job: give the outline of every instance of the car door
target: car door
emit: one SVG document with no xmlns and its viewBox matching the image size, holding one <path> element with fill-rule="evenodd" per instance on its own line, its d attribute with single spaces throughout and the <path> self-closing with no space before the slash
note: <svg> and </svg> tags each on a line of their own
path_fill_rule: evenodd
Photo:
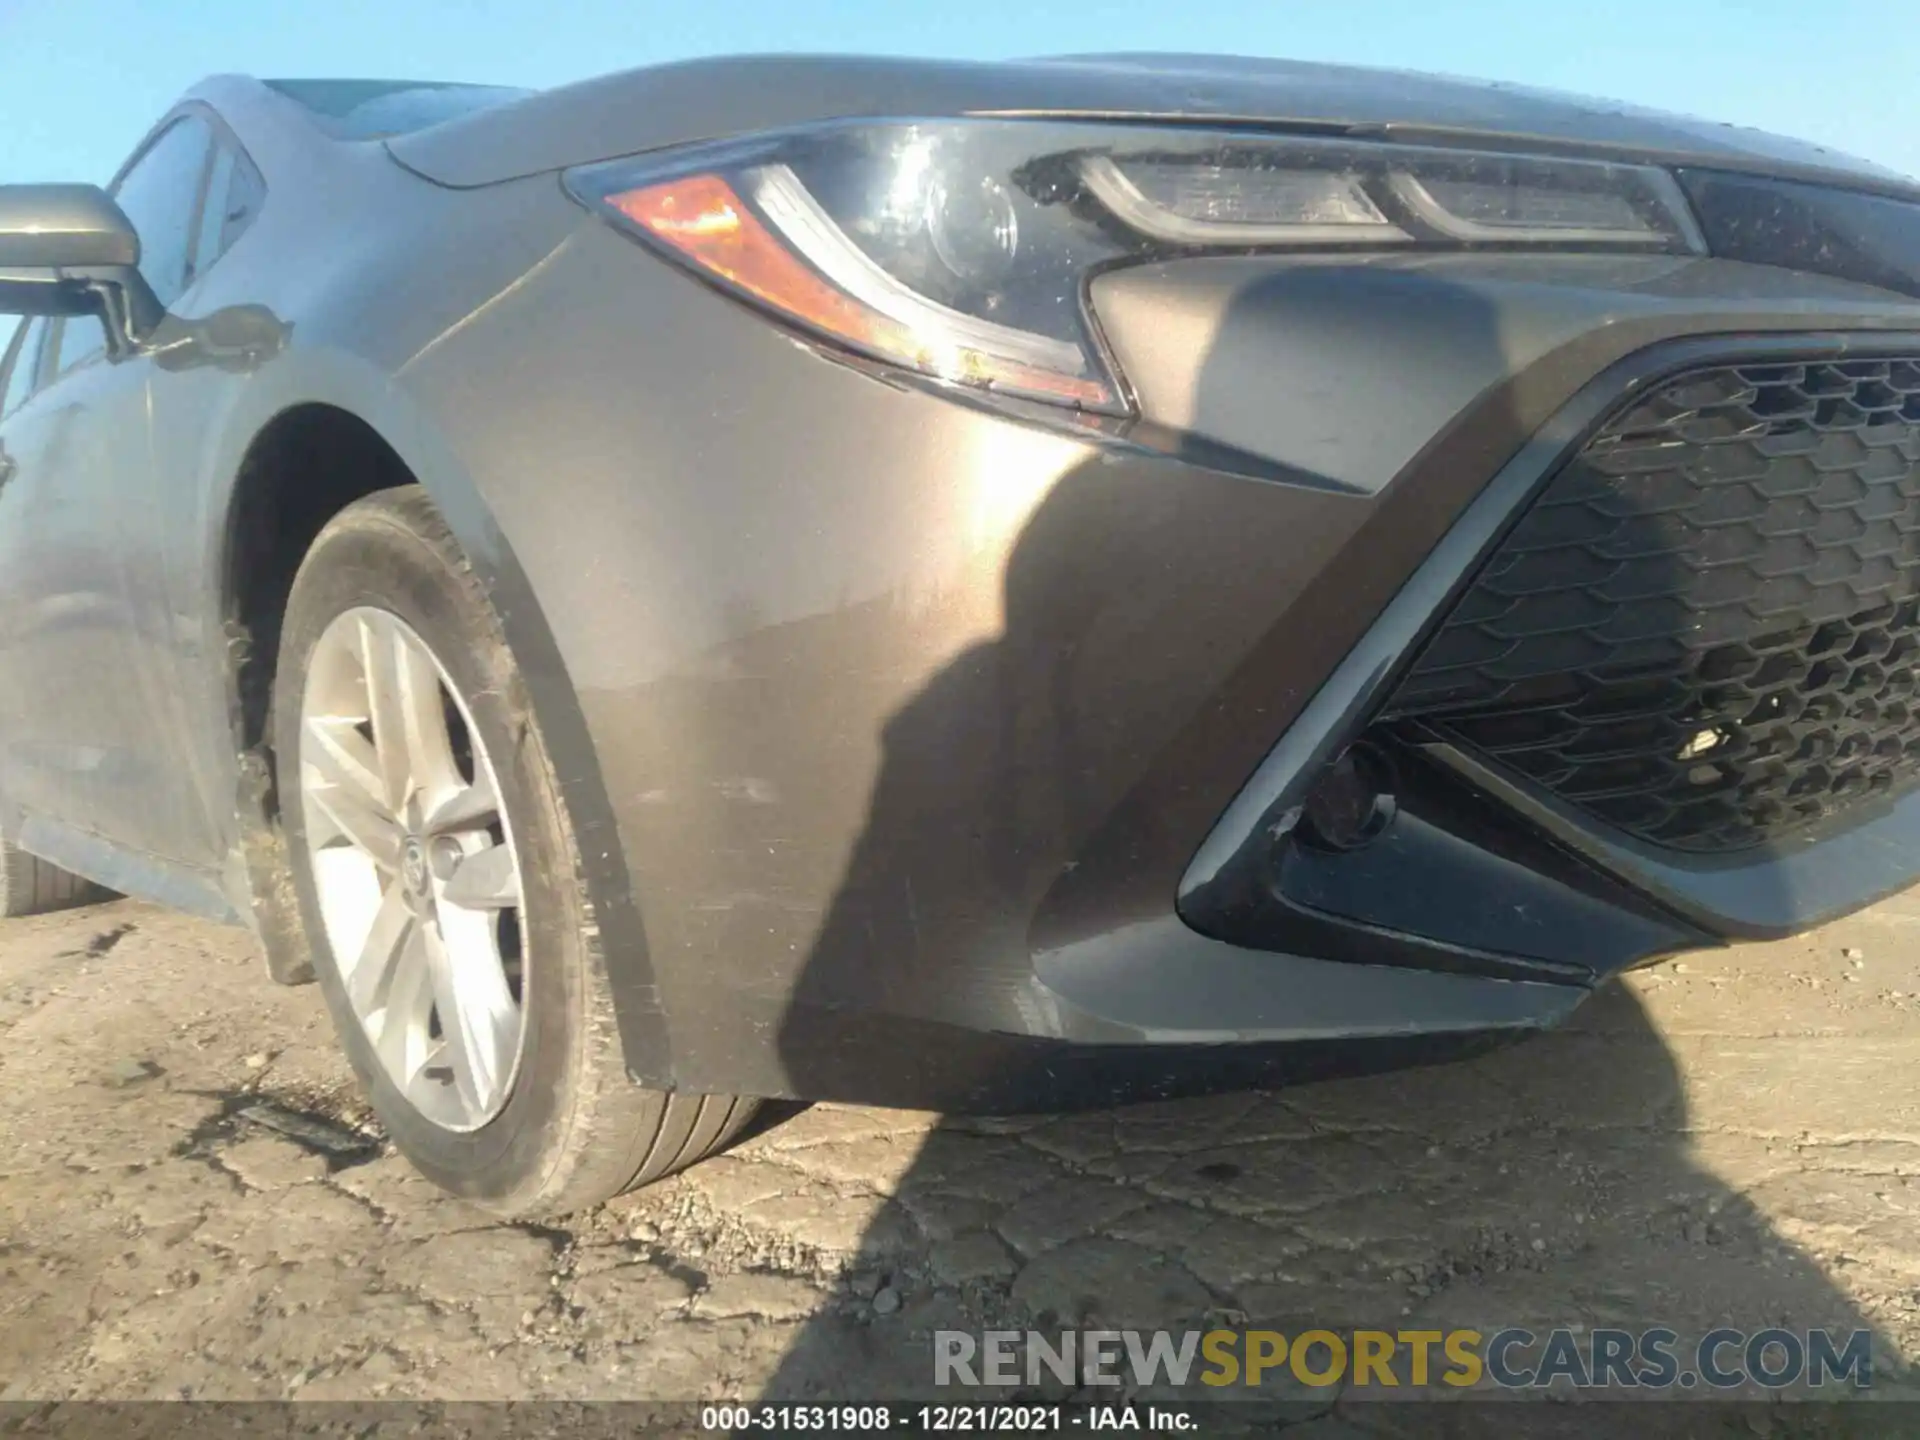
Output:
<svg viewBox="0 0 1920 1440">
<path fill-rule="evenodd" d="M 148 407 L 148 359 L 110 360 L 102 321 L 88 317 L 53 322 L 32 394 L 0 426 L 12 473 L 0 493 L 0 693 L 7 695 L 6 728 L 0 736 L 0 788 L 28 816 L 103 838 L 117 846 L 159 858 L 177 849 L 166 832 L 179 824 L 179 786 L 156 739 L 162 729 L 146 677 L 158 672 L 149 648 L 164 643 L 146 610 L 159 580 L 130 560 L 152 476 Z M 187 287 L 214 131 L 204 118 L 188 113 L 169 122 L 138 153 L 112 190 L 141 238 L 140 270 L 163 305 L 172 305 Z"/>
<path fill-rule="evenodd" d="M 21 467 L 17 455 L 36 426 L 23 412 L 39 391 L 51 322 L 44 317 L 19 321 L 0 367 L 0 475 L 0 556 L 4 556 L 6 572 L 16 583 L 4 589 L 24 594 L 41 582 L 31 572 L 36 557 L 30 547 L 5 543 L 32 528 L 21 497 L 34 489 L 17 485 Z M 4 670 L 12 639 L 27 618 L 14 604 L 0 604 L 0 796 L 13 808 L 23 804 L 30 793 L 31 774 L 23 774 L 18 756 L 31 752 L 37 731 L 31 713 L 31 696 Z M 9 830 L 17 828 L 17 817 L 9 817 Z"/>
<path fill-rule="evenodd" d="M 44 316 L 19 319 L 5 347 L 0 347 L 0 489 L 12 478 L 17 467 L 4 443 L 5 420 L 30 397 L 37 384 L 41 349 L 50 323 Z"/>
</svg>

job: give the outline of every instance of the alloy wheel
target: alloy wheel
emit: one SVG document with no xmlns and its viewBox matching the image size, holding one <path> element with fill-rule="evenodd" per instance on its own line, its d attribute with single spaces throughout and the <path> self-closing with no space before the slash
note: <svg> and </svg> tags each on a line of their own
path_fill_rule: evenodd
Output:
<svg viewBox="0 0 1920 1440">
<path fill-rule="evenodd" d="M 451 1131 L 477 1130 L 498 1114 L 512 1091 L 524 1047 L 525 964 L 520 868 L 495 771 L 465 703 L 421 635 L 391 612 L 361 606 L 338 615 L 323 631 L 312 652 L 302 696 L 299 782 L 309 857 L 326 936 L 348 1003 L 392 1085 L 426 1118 Z"/>
</svg>

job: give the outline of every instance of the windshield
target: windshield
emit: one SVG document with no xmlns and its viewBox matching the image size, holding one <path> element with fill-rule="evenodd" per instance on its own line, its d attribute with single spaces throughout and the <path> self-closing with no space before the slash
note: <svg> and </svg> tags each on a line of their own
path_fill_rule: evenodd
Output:
<svg viewBox="0 0 1920 1440">
<path fill-rule="evenodd" d="M 272 88 L 305 107 L 328 132 L 342 139 L 366 140 L 379 139 L 412 132 L 483 109 L 510 102 L 533 92 L 511 87 L 412 81 L 324 80 L 281 80 L 265 82 Z"/>
</svg>

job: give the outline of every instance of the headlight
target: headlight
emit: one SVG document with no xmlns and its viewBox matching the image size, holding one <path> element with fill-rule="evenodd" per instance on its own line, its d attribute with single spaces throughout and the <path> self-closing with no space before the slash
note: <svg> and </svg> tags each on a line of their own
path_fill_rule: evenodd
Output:
<svg viewBox="0 0 1920 1440">
<path fill-rule="evenodd" d="M 1678 178 L 1695 207 L 1714 254 L 1724 258 L 1832 276 L 1909 295 L 1920 295 L 1920 206 L 1910 200 L 1763 177 L 1699 170 L 1682 170 Z"/>
<path fill-rule="evenodd" d="M 1087 279 L 1103 268 L 1201 251 L 1520 246 L 1694 253 L 1705 248 L 1675 181 L 1661 170 L 1608 163 L 1178 128 L 1015 120 L 839 123 L 600 164 L 569 172 L 570 191 L 706 279 L 835 344 L 943 379 L 1118 414 L 1127 411 L 1118 377 L 1103 356 L 1084 299 Z"/>
</svg>

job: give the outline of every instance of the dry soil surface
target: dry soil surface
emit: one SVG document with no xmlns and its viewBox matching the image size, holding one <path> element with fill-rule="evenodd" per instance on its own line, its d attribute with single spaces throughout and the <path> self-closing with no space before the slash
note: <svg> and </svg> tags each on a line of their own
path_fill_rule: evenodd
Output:
<svg viewBox="0 0 1920 1440">
<path fill-rule="evenodd" d="M 1697 956 L 1637 974 L 1592 1002 L 1571 1028 L 1466 1064 L 1356 1081 L 1080 1115 L 986 1122 L 828 1105 L 781 1114 L 726 1157 L 559 1227 L 504 1226 L 437 1194 L 382 1145 L 335 1050 L 318 992 L 271 986 L 247 937 L 129 902 L 6 924 L 0 949 L 0 1399 L 899 1396 L 928 1392 L 930 1330 L 985 1324 L 1534 1325 L 1871 1327 L 1882 1377 L 1920 1351 L 1920 891 L 1798 940 Z M 1401 1408 L 1332 1393 L 1308 1397 L 1309 1432 L 1395 1432 Z"/>
</svg>

